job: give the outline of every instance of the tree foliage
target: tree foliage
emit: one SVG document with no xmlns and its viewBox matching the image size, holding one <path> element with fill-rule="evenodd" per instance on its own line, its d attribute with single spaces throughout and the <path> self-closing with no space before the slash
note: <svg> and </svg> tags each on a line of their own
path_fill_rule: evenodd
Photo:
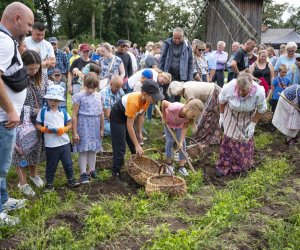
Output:
<svg viewBox="0 0 300 250">
<path fill-rule="evenodd" d="M 284 26 L 284 23 L 282 19 L 283 14 L 287 8 L 289 3 L 279 4 L 274 3 L 274 1 L 269 1 L 271 2 L 264 1 L 263 12 L 263 18 L 262 23 L 263 23 L 269 27 L 272 28 L 280 28 Z"/>
<path fill-rule="evenodd" d="M 196 37 L 205 40 L 204 36 L 205 22 L 205 15 L 199 19 L 198 16 L 203 6 L 204 0 L 188 0 L 184 1 L 174 0 L 158 0 L 154 1 L 144 0 L 90 0 L 86 1 L 78 0 L 19 0 L 34 10 L 35 20 L 45 23 L 48 29 L 47 36 L 57 35 L 64 36 L 70 39 L 76 38 L 80 43 L 85 39 L 90 42 L 97 43 L 105 41 L 115 44 L 118 39 L 127 39 L 137 43 L 143 47 L 147 41 L 158 41 L 170 36 L 173 28 L 177 26 L 185 28 L 191 39 Z M 277 4 L 273 1 L 264 1 L 263 16 L 263 23 L 273 28 L 291 26 L 297 30 L 300 30 L 300 8 L 289 8 L 291 16 L 285 24 L 282 20 L 283 12 L 289 7 L 288 3 L 282 4 Z M 0 0 L 0 15 L 9 3 L 13 2 L 13 0 Z"/>
</svg>

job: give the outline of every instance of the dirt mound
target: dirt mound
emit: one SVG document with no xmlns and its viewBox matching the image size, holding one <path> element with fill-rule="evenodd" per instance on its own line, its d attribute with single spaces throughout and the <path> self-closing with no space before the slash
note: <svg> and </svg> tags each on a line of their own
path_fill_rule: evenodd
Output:
<svg viewBox="0 0 300 250">
<path fill-rule="evenodd" d="M 62 226 L 66 225 L 70 227 L 71 230 L 75 232 L 83 228 L 84 227 L 84 223 L 81 220 L 80 216 L 74 211 L 67 211 L 56 215 L 55 217 L 50 219 L 46 221 L 46 228 L 53 228 L 58 226 Z"/>
</svg>

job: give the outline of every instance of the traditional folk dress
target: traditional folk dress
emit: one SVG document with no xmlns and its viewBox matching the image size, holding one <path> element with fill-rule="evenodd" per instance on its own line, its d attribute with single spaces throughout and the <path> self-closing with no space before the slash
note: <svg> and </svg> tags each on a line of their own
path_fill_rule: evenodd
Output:
<svg viewBox="0 0 300 250">
<path fill-rule="evenodd" d="M 245 130 L 251 122 L 255 112 L 263 113 L 267 110 L 267 106 L 264 89 L 263 87 L 254 82 L 250 88 L 249 93 L 245 98 L 238 95 L 238 90 L 236 80 L 234 80 L 224 86 L 219 96 L 219 100 L 220 104 L 225 104 L 224 119 L 224 137 L 220 149 L 220 155 L 216 165 L 217 170 L 225 175 L 236 172 L 247 171 L 253 166 L 254 144 L 253 137 L 249 139 L 246 137 Z"/>
<path fill-rule="evenodd" d="M 214 83 L 191 81 L 187 81 L 189 82 L 184 83 L 184 90 L 183 95 L 186 100 L 195 99 L 199 99 L 204 103 L 205 107 L 199 119 L 196 123 L 196 131 L 193 137 L 196 141 L 202 144 L 208 145 L 213 144 L 219 144 L 221 140 L 221 129 L 219 125 L 219 102 L 218 98 L 221 88 Z"/>
<path fill-rule="evenodd" d="M 292 103 L 295 105 L 293 106 L 287 102 L 284 98 L 280 97 L 274 114 L 272 122 L 275 127 L 281 132 L 285 135 L 292 138 L 296 137 L 300 129 L 300 113 L 295 107 L 300 108 L 300 85 L 293 85 L 283 90 L 282 95 Z"/>
</svg>

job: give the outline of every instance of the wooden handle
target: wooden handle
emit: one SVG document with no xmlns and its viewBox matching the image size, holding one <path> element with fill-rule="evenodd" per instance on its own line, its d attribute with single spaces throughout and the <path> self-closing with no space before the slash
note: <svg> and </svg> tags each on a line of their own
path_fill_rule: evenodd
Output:
<svg viewBox="0 0 300 250">
<path fill-rule="evenodd" d="M 184 148 L 180 148 L 180 149 L 186 160 L 190 168 L 194 173 L 195 171 L 195 170 L 192 165 L 187 154 L 183 149 Z M 177 139 L 177 138 L 174 133 L 172 129 L 170 128 L 168 124 L 165 124 L 166 127 L 170 133 L 172 137 L 176 143 L 179 148 L 180 144 Z M 158 106 L 156 105 L 155 104 L 155 108 L 157 112 L 158 112 L 161 117 L 163 117 L 161 112 Z"/>
</svg>

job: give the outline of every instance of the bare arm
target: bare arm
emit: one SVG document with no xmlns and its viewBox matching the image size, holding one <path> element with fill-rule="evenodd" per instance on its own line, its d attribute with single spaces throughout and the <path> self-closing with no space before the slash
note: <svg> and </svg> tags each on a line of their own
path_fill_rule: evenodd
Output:
<svg viewBox="0 0 300 250">
<path fill-rule="evenodd" d="M 78 142 L 80 140 L 77 129 L 78 121 L 78 119 L 79 105 L 75 103 L 74 102 L 73 107 L 72 119 L 73 127 L 73 138 L 74 142 Z"/>
<path fill-rule="evenodd" d="M 100 117 L 100 136 L 103 137 L 104 135 L 104 114 L 102 113 Z"/>
<path fill-rule="evenodd" d="M 163 123 L 165 123 L 166 115 L 166 110 L 170 104 L 170 102 L 165 100 L 163 100 L 161 105 L 162 111 L 162 119 Z"/>
<path fill-rule="evenodd" d="M 273 65 L 270 63 L 269 62 L 269 66 L 271 75 L 270 79 L 271 83 L 271 85 L 273 81 L 275 76 L 274 69 Z"/>
<path fill-rule="evenodd" d="M 7 94 L 4 84 L 5 84 L 2 79 L 1 77 L 3 73 L 4 72 L 0 71 L 0 107 L 6 112 L 7 116 L 7 122 L 5 125 L 5 127 L 9 128 L 13 128 L 18 126 L 20 122 L 20 118 L 18 113 L 16 111 L 12 103 L 8 97 Z"/>
<path fill-rule="evenodd" d="M 233 72 L 237 75 L 239 74 L 239 71 L 237 66 L 237 62 L 234 60 L 232 60 L 231 64 L 231 68 Z"/>
<path fill-rule="evenodd" d="M 215 69 L 211 69 L 211 71 L 209 73 L 208 81 L 211 82 L 212 82 L 212 80 L 215 74 L 216 70 Z"/>
<path fill-rule="evenodd" d="M 272 83 L 271 88 L 269 91 L 268 95 L 266 99 L 269 101 L 272 97 L 275 87 Z"/>
<path fill-rule="evenodd" d="M 136 153 L 140 156 L 142 156 L 144 152 L 143 151 L 142 147 L 139 144 L 137 139 L 136 134 L 134 130 L 134 120 L 136 119 L 128 117 L 127 118 L 127 124 L 126 124 L 129 135 L 132 141 L 135 146 Z"/>
<path fill-rule="evenodd" d="M 105 118 L 107 118 L 109 120 L 111 109 L 104 109 L 104 114 Z"/>
<path fill-rule="evenodd" d="M 252 122 L 256 124 L 260 118 L 261 116 L 261 114 L 260 113 L 256 111 L 254 116 L 252 120 Z"/>
<path fill-rule="evenodd" d="M 125 70 L 124 65 L 122 62 L 119 66 L 119 70 L 120 76 L 123 80 L 125 76 Z"/>
<path fill-rule="evenodd" d="M 71 95 L 72 93 L 72 85 L 73 75 L 69 70 L 68 75 L 68 90 Z"/>
<path fill-rule="evenodd" d="M 144 122 L 144 114 L 145 113 L 141 114 L 136 118 L 137 129 L 137 133 L 140 139 L 143 139 L 142 130 L 142 129 Z"/>
<path fill-rule="evenodd" d="M 249 68 L 249 72 L 252 76 L 255 69 L 255 63 L 253 63 Z"/>
<path fill-rule="evenodd" d="M 220 113 L 224 113 L 225 107 L 226 104 L 219 104 L 219 107 Z"/>
</svg>

